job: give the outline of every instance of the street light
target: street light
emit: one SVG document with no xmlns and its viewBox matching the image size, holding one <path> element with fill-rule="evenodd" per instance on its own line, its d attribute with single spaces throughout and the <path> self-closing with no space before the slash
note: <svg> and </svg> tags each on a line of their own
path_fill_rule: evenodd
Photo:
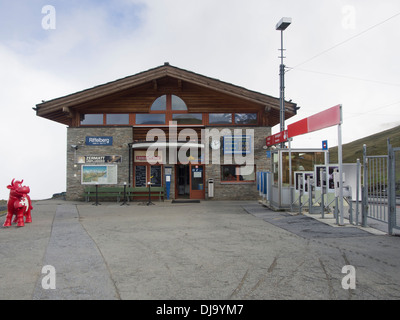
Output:
<svg viewBox="0 0 400 320">
<path fill-rule="evenodd" d="M 281 50 L 280 48 L 281 53 L 280 76 L 280 130 L 282 133 L 285 129 L 285 113 L 284 96 L 284 92 L 285 88 L 284 81 L 285 66 L 283 63 L 284 56 L 283 53 L 284 49 L 283 48 L 283 31 L 291 24 L 292 20 L 292 19 L 287 17 L 283 17 L 277 24 L 275 29 L 281 31 Z M 281 144 L 281 148 L 285 148 L 285 144 L 283 141 Z"/>
</svg>

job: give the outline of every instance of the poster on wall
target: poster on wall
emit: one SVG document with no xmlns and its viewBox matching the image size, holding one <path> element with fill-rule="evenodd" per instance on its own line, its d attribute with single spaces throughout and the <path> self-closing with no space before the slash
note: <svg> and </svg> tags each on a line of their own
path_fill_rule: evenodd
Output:
<svg viewBox="0 0 400 320">
<path fill-rule="evenodd" d="M 82 165 L 81 184 L 92 184 L 94 185 L 99 184 L 117 184 L 117 165 Z"/>
</svg>

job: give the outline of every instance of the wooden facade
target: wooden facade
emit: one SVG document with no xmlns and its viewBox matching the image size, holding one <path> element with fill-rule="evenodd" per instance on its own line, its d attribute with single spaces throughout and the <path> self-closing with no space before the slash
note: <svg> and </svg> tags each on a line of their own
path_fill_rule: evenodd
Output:
<svg viewBox="0 0 400 320">
<path fill-rule="evenodd" d="M 146 113 L 155 99 L 164 94 L 173 94 L 182 98 L 188 106 L 189 112 L 198 113 L 217 112 L 248 111 L 260 112 L 260 120 L 259 125 L 272 127 L 279 123 L 280 119 L 279 106 L 279 99 L 211 78 L 165 64 L 165 65 L 131 76 L 63 97 L 41 103 L 36 106 L 37 115 L 72 127 L 80 126 L 80 115 L 88 113 Z M 285 102 L 286 120 L 296 114 L 297 107 L 295 103 Z"/>
<path fill-rule="evenodd" d="M 149 130 L 157 128 L 165 132 L 164 141 L 169 142 L 169 121 L 180 119 L 176 129 L 178 134 L 187 127 L 196 132 L 199 141 L 203 130 L 212 128 L 251 129 L 256 133 L 254 151 L 257 150 L 255 167 L 268 169 L 268 164 L 263 163 L 262 148 L 271 128 L 280 122 L 279 99 L 274 97 L 256 92 L 228 83 L 165 64 L 163 65 L 131 76 L 38 104 L 35 109 L 38 116 L 52 120 L 68 126 L 67 165 L 67 196 L 71 199 L 77 198 L 82 191 L 82 169 L 77 161 L 77 156 L 97 155 L 95 156 L 123 154 L 123 162 L 118 164 L 118 184 L 128 181 L 134 185 L 136 168 L 134 153 L 130 147 L 136 142 L 149 140 Z M 206 177 L 216 179 L 219 184 L 216 189 L 224 187 L 230 181 L 223 181 L 221 170 L 230 171 L 229 167 L 216 166 L 212 167 L 204 165 L 204 184 L 201 186 L 204 194 L 201 198 L 206 198 Z M 87 136 L 114 136 L 114 145 L 107 148 L 88 146 L 84 141 Z M 167 163 L 161 166 L 162 171 L 172 168 L 173 179 L 172 198 L 178 197 L 178 181 L 183 169 L 175 163 L 172 167 Z M 297 107 L 295 103 L 285 102 L 286 120 L 296 115 Z M 237 177 L 239 187 L 237 192 L 246 194 L 249 184 L 254 192 L 255 183 L 243 183 Z M 160 109 L 154 108 L 155 103 L 161 97 L 166 100 L 166 107 Z M 115 123 L 108 120 L 113 115 L 124 115 L 123 123 Z M 227 120 L 222 123 L 216 123 L 211 119 L 217 115 L 227 115 Z M 172 99 L 183 100 L 184 108 L 174 109 Z M 240 116 L 252 115 L 252 121 L 240 122 Z M 157 114 L 161 120 L 146 122 L 139 119 L 158 118 Z M 96 122 L 86 121 L 91 117 L 96 117 Z M 78 146 L 72 151 L 71 145 Z M 165 185 L 165 176 L 161 184 Z M 231 168 L 238 172 L 239 168 Z M 225 189 L 220 189 L 222 194 Z M 197 165 L 203 165 L 200 161 Z M 147 170 L 153 170 L 149 166 Z"/>
</svg>

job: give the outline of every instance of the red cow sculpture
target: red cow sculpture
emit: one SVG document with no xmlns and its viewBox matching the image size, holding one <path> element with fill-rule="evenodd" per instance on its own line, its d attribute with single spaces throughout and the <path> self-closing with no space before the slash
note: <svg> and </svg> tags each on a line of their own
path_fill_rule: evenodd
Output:
<svg viewBox="0 0 400 320">
<path fill-rule="evenodd" d="M 17 222 L 17 227 L 24 227 L 24 215 L 25 217 L 25 223 L 32 223 L 31 212 L 32 208 L 31 200 L 28 194 L 30 191 L 30 187 L 22 185 L 23 181 L 16 181 L 13 179 L 10 185 L 6 186 L 10 190 L 10 194 L 7 207 L 8 211 L 3 227 L 10 227 L 12 222 L 13 215 L 16 216 L 13 222 Z"/>
</svg>

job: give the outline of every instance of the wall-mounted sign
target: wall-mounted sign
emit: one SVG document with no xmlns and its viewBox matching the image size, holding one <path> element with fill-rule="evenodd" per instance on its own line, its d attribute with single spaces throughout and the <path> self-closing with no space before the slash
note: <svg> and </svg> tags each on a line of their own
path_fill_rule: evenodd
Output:
<svg viewBox="0 0 400 320">
<path fill-rule="evenodd" d="M 82 165 L 82 169 L 81 182 L 83 184 L 117 184 L 117 171 L 118 165 Z"/>
<path fill-rule="evenodd" d="M 151 151 L 148 155 L 147 152 L 148 151 L 139 150 L 135 150 L 134 153 L 134 162 L 150 162 L 154 163 L 159 162 L 157 163 L 162 163 L 163 159 L 162 158 L 162 152 L 154 151 L 154 155 Z"/>
<path fill-rule="evenodd" d="M 286 130 L 284 131 L 283 131 L 267 137 L 266 140 L 266 146 L 269 146 L 267 147 L 274 145 L 284 142 L 286 142 L 288 138 L 288 131 Z"/>
<path fill-rule="evenodd" d="M 114 155 L 108 155 L 106 156 L 77 156 L 77 163 L 81 164 L 90 163 L 121 163 L 122 161 L 122 156 Z"/>
<path fill-rule="evenodd" d="M 240 136 L 224 136 L 223 139 L 223 144 L 224 154 L 247 154 L 251 153 L 251 136 L 249 135 L 242 135 Z"/>
<path fill-rule="evenodd" d="M 86 145 L 95 146 L 111 146 L 113 143 L 113 137 L 109 136 L 87 136 L 86 139 Z"/>
</svg>

